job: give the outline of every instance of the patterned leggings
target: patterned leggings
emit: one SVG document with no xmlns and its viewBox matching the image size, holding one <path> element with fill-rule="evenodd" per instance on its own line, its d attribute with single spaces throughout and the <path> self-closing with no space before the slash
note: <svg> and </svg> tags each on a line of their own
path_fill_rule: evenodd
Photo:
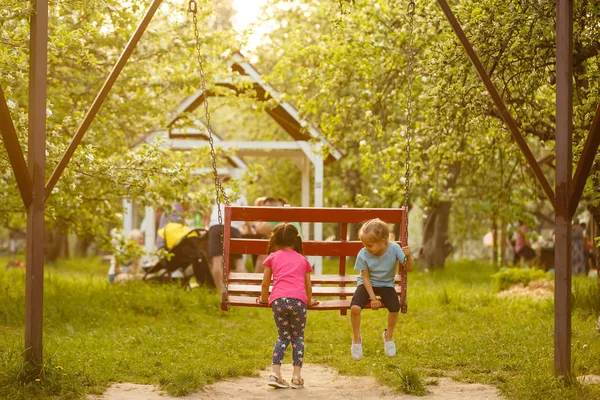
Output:
<svg viewBox="0 0 600 400">
<path fill-rule="evenodd" d="M 304 332 L 306 324 L 306 315 L 307 311 L 306 304 L 301 300 L 294 298 L 280 298 L 272 302 L 272 309 L 274 318 L 278 332 L 278 337 L 273 350 L 272 364 L 277 365 L 281 365 L 287 348 L 292 341 L 293 350 L 293 366 L 302 366 L 304 355 Z"/>
</svg>

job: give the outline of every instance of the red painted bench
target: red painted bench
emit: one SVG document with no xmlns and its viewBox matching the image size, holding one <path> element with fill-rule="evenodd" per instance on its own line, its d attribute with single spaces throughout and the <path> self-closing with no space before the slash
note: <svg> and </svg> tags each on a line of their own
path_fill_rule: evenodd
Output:
<svg viewBox="0 0 600 400">
<path fill-rule="evenodd" d="M 357 224 L 373 218 L 379 218 L 391 224 L 400 224 L 400 239 L 399 243 L 402 247 L 407 240 L 407 227 L 405 223 L 405 209 L 321 208 L 286 207 L 242 207 L 226 206 L 224 222 L 224 263 L 223 280 L 224 286 L 222 294 L 221 308 L 226 311 L 231 306 L 268 307 L 255 301 L 261 292 L 262 273 L 230 273 L 229 254 L 267 254 L 268 239 L 247 239 L 231 238 L 229 229 L 232 221 L 279 221 L 320 223 L 336 223 L 340 225 L 340 241 L 319 241 L 303 240 L 303 251 L 305 256 L 328 256 L 339 257 L 338 273 L 333 275 L 312 275 L 313 295 L 320 303 L 308 308 L 314 310 L 346 310 L 350 308 L 350 301 L 356 287 L 357 271 L 352 270 L 351 275 L 346 275 L 346 256 L 356 256 L 363 246 L 360 241 L 346 241 L 348 223 Z M 399 269 L 395 279 L 397 292 L 400 298 L 401 312 L 406 314 L 407 308 L 406 298 L 407 292 L 407 272 L 404 265 L 399 264 Z"/>
</svg>

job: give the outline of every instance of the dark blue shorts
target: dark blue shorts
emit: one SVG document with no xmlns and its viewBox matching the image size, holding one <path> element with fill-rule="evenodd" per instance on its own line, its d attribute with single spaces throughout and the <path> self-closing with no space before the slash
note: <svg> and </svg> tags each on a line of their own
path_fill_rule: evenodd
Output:
<svg viewBox="0 0 600 400">
<path fill-rule="evenodd" d="M 379 296 L 385 305 L 389 312 L 399 312 L 400 306 L 398 295 L 396 291 L 395 287 L 373 287 L 373 290 L 376 296 Z M 351 302 L 351 306 L 356 305 L 362 308 L 364 308 L 369 301 L 369 295 L 364 285 L 359 285 L 356 290 L 354 294 Z"/>
</svg>

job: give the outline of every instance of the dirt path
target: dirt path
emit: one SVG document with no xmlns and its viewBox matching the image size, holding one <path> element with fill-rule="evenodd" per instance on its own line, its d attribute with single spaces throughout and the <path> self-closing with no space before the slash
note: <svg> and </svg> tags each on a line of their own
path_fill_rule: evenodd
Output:
<svg viewBox="0 0 600 400">
<path fill-rule="evenodd" d="M 429 386 L 430 394 L 420 397 L 407 395 L 393 394 L 389 388 L 377 384 L 374 378 L 368 377 L 355 377 L 341 376 L 331 369 L 318 365 L 305 364 L 303 371 L 305 382 L 305 388 L 300 390 L 288 389 L 273 389 L 267 386 L 268 372 L 262 370 L 259 377 L 248 377 L 225 380 L 205 387 L 198 392 L 184 397 L 169 397 L 157 391 L 153 386 L 124 383 L 114 385 L 101 396 L 88 396 L 89 400 L 221 400 L 227 399 L 250 400 L 276 399 L 281 400 L 293 399 L 336 400 L 377 400 L 383 398 L 391 400 L 406 400 L 410 399 L 431 400 L 498 400 L 502 399 L 495 387 L 487 385 L 458 383 L 448 378 L 439 378 L 439 385 Z M 289 380 L 292 370 L 291 365 L 282 365 L 284 379 Z"/>
</svg>

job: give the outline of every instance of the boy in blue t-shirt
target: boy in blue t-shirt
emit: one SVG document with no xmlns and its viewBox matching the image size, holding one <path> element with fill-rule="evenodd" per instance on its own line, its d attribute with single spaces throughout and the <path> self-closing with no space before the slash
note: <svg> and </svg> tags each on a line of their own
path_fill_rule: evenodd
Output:
<svg viewBox="0 0 600 400">
<path fill-rule="evenodd" d="M 383 333 L 384 349 L 387 357 L 395 357 L 396 349 L 393 337 L 393 333 L 397 322 L 400 305 L 397 292 L 394 286 L 396 263 L 407 263 L 407 269 L 411 271 L 413 260 L 408 246 L 401 248 L 397 243 L 389 241 L 390 232 L 387 223 L 379 219 L 373 219 L 365 222 L 359 232 L 359 237 L 365 246 L 358 254 L 354 269 L 361 271 L 361 275 L 357 277 L 357 287 L 351 302 L 351 322 L 353 333 L 353 340 L 351 348 L 352 357 L 356 360 L 360 360 L 363 356 L 362 343 L 360 332 L 360 317 L 362 309 L 370 300 L 371 309 L 376 310 L 381 307 L 381 301 L 375 296 L 380 296 L 389 311 L 387 328 Z"/>
</svg>

